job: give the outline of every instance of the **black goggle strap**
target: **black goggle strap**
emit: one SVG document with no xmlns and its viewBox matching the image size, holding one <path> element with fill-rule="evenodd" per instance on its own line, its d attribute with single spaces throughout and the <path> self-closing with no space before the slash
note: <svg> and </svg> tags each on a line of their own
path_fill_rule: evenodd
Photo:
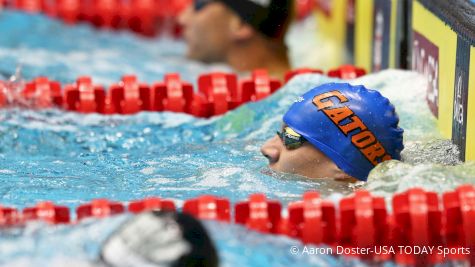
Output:
<svg viewBox="0 0 475 267">
<path fill-rule="evenodd" d="M 197 11 L 198 11 L 205 7 L 206 5 L 214 1 L 215 0 L 194 0 L 193 5 L 193 6 L 196 12 Z"/>
</svg>

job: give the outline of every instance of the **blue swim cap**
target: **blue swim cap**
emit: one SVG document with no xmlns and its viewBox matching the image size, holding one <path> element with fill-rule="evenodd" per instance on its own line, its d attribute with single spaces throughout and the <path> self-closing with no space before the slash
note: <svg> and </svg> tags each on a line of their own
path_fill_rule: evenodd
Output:
<svg viewBox="0 0 475 267">
<path fill-rule="evenodd" d="M 400 153 L 403 149 L 403 129 L 398 127 L 399 119 L 392 104 L 377 91 L 368 89 L 363 86 L 355 86 L 345 83 L 329 83 L 314 88 L 299 98 L 290 108 L 283 118 L 284 122 L 295 131 L 304 137 L 319 150 L 331 159 L 344 172 L 362 181 L 366 181 L 369 173 L 374 166 L 383 161 L 391 159 L 400 160 Z"/>
</svg>

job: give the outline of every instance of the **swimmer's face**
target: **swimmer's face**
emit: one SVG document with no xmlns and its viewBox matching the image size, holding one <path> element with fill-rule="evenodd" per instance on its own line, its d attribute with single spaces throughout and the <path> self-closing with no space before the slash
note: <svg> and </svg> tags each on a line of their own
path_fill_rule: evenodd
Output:
<svg viewBox="0 0 475 267">
<path fill-rule="evenodd" d="M 220 2 L 209 1 L 206 5 L 201 6 L 198 10 L 192 5 L 187 8 L 179 17 L 179 21 L 183 28 L 183 36 L 188 45 L 187 57 L 191 59 L 198 60 L 206 63 L 217 62 L 223 62 L 226 58 L 226 51 L 229 46 L 230 40 L 230 29 L 231 21 L 237 17 L 236 15 Z"/>
<path fill-rule="evenodd" d="M 351 178 L 339 169 L 333 161 L 317 149 L 309 142 L 305 142 L 298 148 L 289 148 L 285 146 L 282 139 L 277 134 L 274 137 L 266 141 L 266 142 L 261 148 L 262 154 L 268 159 L 270 168 L 276 171 L 300 175 L 312 178 L 329 178 L 344 179 Z"/>
</svg>

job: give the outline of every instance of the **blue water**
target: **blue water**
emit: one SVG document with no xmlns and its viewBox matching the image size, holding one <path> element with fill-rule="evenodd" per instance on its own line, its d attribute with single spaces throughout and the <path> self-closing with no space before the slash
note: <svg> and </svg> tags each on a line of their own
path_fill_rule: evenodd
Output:
<svg viewBox="0 0 475 267">
<path fill-rule="evenodd" d="M 29 78 L 44 75 L 64 83 L 73 82 L 79 75 L 91 75 L 96 82 L 108 85 L 119 80 L 122 75 L 127 73 L 136 74 L 141 81 L 150 82 L 162 80 L 164 73 L 179 72 L 187 81 L 195 81 L 198 75 L 204 70 L 216 69 L 225 70 L 225 66 L 205 66 L 198 63 L 186 61 L 182 56 L 186 47 L 183 43 L 171 38 L 160 39 L 160 45 L 156 45 L 158 40 L 139 37 L 128 32 L 104 31 L 99 33 L 89 25 L 73 26 L 63 25 L 60 21 L 51 20 L 39 15 L 27 15 L 20 13 L 8 11 L 4 11 L 0 16 L 0 27 L 2 34 L 0 38 L 0 57 L 2 61 L 0 65 L 0 72 L 3 76 L 12 74 L 20 63 L 23 67 L 23 74 L 25 78 Z"/>
<path fill-rule="evenodd" d="M 335 201 L 352 192 L 354 187 L 331 181 L 314 181 L 297 176 L 274 173 L 266 167 L 266 161 L 260 154 L 258 147 L 280 127 L 282 115 L 298 96 L 314 86 L 334 80 L 318 75 L 303 75 L 293 80 L 277 93 L 261 102 L 248 104 L 223 116 L 207 120 L 194 118 L 185 114 L 163 113 L 142 113 L 132 116 L 103 116 L 96 114 L 84 115 L 56 110 L 37 111 L 16 109 L 0 110 L 0 204 L 22 208 L 46 199 L 73 208 L 92 199 L 107 198 L 124 202 L 149 196 L 159 196 L 173 199 L 179 207 L 186 199 L 204 194 L 213 194 L 229 198 L 234 203 L 245 198 L 251 193 L 262 192 L 284 204 L 299 199 L 302 193 L 313 188 Z M 117 81 L 123 74 L 134 73 L 144 82 L 160 81 L 166 72 L 179 71 L 184 79 L 194 82 L 200 73 L 226 67 L 201 65 L 183 59 L 184 43 L 170 39 L 143 39 L 128 33 L 98 32 L 86 25 L 70 27 L 40 16 L 33 16 L 7 11 L 0 14 L 0 72 L 9 77 L 21 64 L 23 77 L 29 79 L 41 74 L 63 82 L 70 82 L 80 75 L 91 75 L 96 81 L 107 85 Z M 361 186 L 386 197 L 415 185 L 439 192 L 445 191 L 467 182 L 474 183 L 475 165 L 457 163 L 457 150 L 446 140 L 442 140 L 422 96 L 425 86 L 425 80 L 415 73 L 399 71 L 387 71 L 354 81 L 379 90 L 394 102 L 401 118 L 401 126 L 406 129 L 404 163 L 392 162 L 380 165 L 370 176 L 369 183 Z M 96 266 L 100 244 L 128 215 L 98 221 L 92 220 L 76 226 L 44 227 L 40 224 L 30 224 L 26 228 L 0 232 L 0 264 L 7 266 L 61 266 L 75 264 L 79 266 Z M 257 234 L 236 226 L 223 225 L 215 222 L 205 223 L 217 245 L 223 266 L 354 266 L 362 263 L 353 260 L 319 256 L 293 256 L 288 252 L 291 245 L 302 247 L 298 242 L 285 238 Z"/>
</svg>

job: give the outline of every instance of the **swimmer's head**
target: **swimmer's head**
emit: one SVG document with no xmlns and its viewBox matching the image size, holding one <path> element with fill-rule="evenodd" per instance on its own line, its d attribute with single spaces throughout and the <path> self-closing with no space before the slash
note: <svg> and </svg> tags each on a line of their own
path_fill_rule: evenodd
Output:
<svg viewBox="0 0 475 267">
<path fill-rule="evenodd" d="M 399 119 L 392 104 L 377 91 L 367 89 L 362 86 L 354 86 L 344 83 L 329 83 L 315 88 L 306 93 L 293 104 L 283 118 L 284 124 L 282 131 L 263 145 L 261 151 L 269 160 L 269 166 L 274 170 L 302 175 L 313 178 L 330 178 L 366 181 L 369 173 L 378 163 L 392 159 L 400 160 L 400 153 L 403 148 L 403 129 L 398 127 Z"/>
<path fill-rule="evenodd" d="M 270 42 L 279 42 L 283 43 L 283 38 L 287 29 L 291 16 L 292 8 L 292 0 L 194 0 L 193 4 L 189 7 L 180 15 L 179 20 L 184 29 L 184 37 L 188 45 L 188 57 L 192 59 L 209 63 L 214 62 L 226 62 L 229 52 L 235 46 L 239 46 L 248 45 L 248 41 L 257 36 L 262 37 Z"/>
</svg>

